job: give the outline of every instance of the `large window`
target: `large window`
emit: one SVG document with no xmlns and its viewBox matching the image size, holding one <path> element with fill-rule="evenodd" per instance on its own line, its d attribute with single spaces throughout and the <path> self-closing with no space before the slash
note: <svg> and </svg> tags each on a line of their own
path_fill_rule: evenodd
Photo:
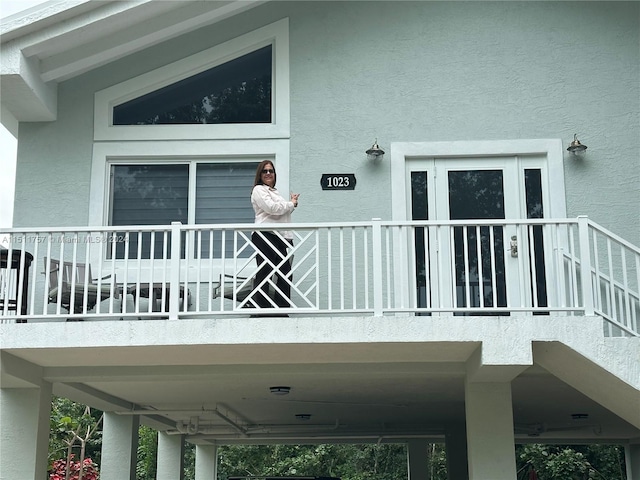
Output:
<svg viewBox="0 0 640 480">
<path fill-rule="evenodd" d="M 113 125 L 201 124 L 272 123 L 272 44 L 185 79 L 116 106 L 113 110 Z"/>
<path fill-rule="evenodd" d="M 290 132 L 288 19 L 283 19 L 263 27 L 134 77 L 95 93 L 94 124 L 94 140 L 98 141 L 203 140 L 233 140 L 278 139 L 289 138 Z"/>
<path fill-rule="evenodd" d="M 255 220 L 250 198 L 257 162 L 250 161 L 238 162 L 209 162 L 194 161 L 174 163 L 116 164 L 111 166 L 111 183 L 109 209 L 110 213 L 110 225 L 167 225 L 176 220 L 183 223 L 208 224 L 251 223 Z M 128 258 L 134 258 L 161 258 L 170 253 L 170 245 L 163 235 L 146 232 L 128 235 Z M 220 238 L 213 238 L 206 235 L 200 237 L 196 249 L 205 257 L 212 252 L 215 257 L 220 257 L 222 252 Z M 118 243 L 116 251 L 117 258 L 124 258 L 126 244 Z M 225 247 L 225 256 L 232 255 L 232 245 L 230 241 Z"/>
</svg>

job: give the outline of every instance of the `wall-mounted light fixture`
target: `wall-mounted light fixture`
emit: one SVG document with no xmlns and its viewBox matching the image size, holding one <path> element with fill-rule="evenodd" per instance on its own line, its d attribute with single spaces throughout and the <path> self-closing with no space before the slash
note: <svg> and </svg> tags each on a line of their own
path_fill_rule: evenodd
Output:
<svg viewBox="0 0 640 480">
<path fill-rule="evenodd" d="M 577 134 L 574 134 L 574 138 L 567 149 L 570 152 L 576 154 L 583 152 L 587 149 L 587 146 L 582 144 L 581 143 L 577 138 Z"/>
<path fill-rule="evenodd" d="M 366 151 L 367 156 L 372 159 L 377 159 L 381 157 L 385 152 L 379 146 L 376 138 L 376 140 L 372 146 L 372 147 L 367 150 Z"/>
</svg>

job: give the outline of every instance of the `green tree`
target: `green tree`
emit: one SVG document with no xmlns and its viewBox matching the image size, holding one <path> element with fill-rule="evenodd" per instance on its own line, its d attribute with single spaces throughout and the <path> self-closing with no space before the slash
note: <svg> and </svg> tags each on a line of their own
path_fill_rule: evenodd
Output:
<svg viewBox="0 0 640 480">
<path fill-rule="evenodd" d="M 398 480 L 407 478 L 406 457 L 406 447 L 400 444 L 364 444 L 360 445 L 342 444 L 322 444 L 318 445 L 303 445 L 221 446 L 219 452 L 219 462 L 218 480 L 225 480 L 230 476 L 264 475 L 283 476 L 299 475 L 304 476 L 333 476 L 348 480 Z"/>
<path fill-rule="evenodd" d="M 578 446 L 530 444 L 518 446 L 516 451 L 519 468 L 519 478 L 528 479 L 531 471 L 534 471 L 538 480 L 585 480 L 589 479 L 604 480 L 626 480 L 624 461 L 624 455 L 621 447 L 613 445 L 584 445 Z"/>
<path fill-rule="evenodd" d="M 138 443 L 136 469 L 136 480 L 153 480 L 156 478 L 157 464 L 156 457 L 157 459 L 158 436 L 157 431 L 141 424 L 138 431 Z"/>
<path fill-rule="evenodd" d="M 101 439 L 101 427 L 103 416 L 102 412 L 60 397 L 53 397 L 50 420 L 50 432 L 48 457 L 50 466 L 58 460 L 65 460 L 66 480 L 71 479 L 71 468 L 75 456 L 79 465 L 78 478 L 83 479 L 84 459 L 89 457 L 97 463 L 100 457 Z"/>
</svg>

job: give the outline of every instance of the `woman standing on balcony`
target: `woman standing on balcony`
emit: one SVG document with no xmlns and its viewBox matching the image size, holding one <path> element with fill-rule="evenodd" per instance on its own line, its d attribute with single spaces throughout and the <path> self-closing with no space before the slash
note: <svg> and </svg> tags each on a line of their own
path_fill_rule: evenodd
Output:
<svg viewBox="0 0 640 480">
<path fill-rule="evenodd" d="M 276 289 L 273 300 L 278 307 L 290 307 L 291 282 L 291 260 L 283 261 L 287 254 L 287 248 L 293 244 L 293 236 L 291 231 L 276 231 L 272 232 L 263 230 L 252 233 L 252 241 L 258 252 L 256 259 L 258 268 L 254 281 L 254 289 L 264 281 L 259 290 L 253 294 L 252 300 L 259 308 L 269 308 L 274 306 L 269 299 L 269 282 L 264 280 L 272 276 L 274 269 L 273 265 L 279 266 L 275 272 L 276 276 Z M 276 189 L 276 174 L 274 164 L 269 160 L 264 160 L 258 165 L 251 196 L 251 201 L 255 214 L 255 223 L 290 223 L 293 210 L 297 207 L 299 194 L 291 193 L 289 201 L 285 200 Z"/>
</svg>

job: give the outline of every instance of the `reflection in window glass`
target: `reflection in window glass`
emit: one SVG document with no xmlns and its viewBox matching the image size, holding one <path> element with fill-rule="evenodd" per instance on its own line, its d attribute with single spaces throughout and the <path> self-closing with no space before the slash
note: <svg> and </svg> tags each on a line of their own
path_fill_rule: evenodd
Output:
<svg viewBox="0 0 640 480">
<path fill-rule="evenodd" d="M 113 125 L 203 124 L 272 123 L 272 45 L 260 49 L 160 89 L 114 107 L 113 112 Z"/>
<path fill-rule="evenodd" d="M 529 249 L 532 253 L 535 269 L 535 279 L 532 278 L 532 290 L 531 295 L 536 299 L 538 307 L 544 307 L 548 305 L 546 285 L 546 268 L 544 260 L 544 234 L 542 225 L 534 225 L 532 228 L 532 238 L 528 239 L 529 245 Z M 542 181 L 540 169 L 525 169 L 524 173 L 525 183 L 525 191 L 527 214 L 527 218 L 543 218 L 544 214 L 542 194 Z M 533 284 L 537 289 L 533 290 Z M 533 272 L 531 274 L 533 278 Z"/>
<path fill-rule="evenodd" d="M 250 202 L 250 196 L 256 169 L 258 164 L 256 162 L 208 164 L 197 164 L 195 224 L 205 224 L 253 223 L 255 215 Z M 222 234 L 219 230 L 213 233 L 205 231 L 198 236 L 196 249 L 201 252 L 202 257 L 207 258 L 212 251 L 215 258 L 220 258 L 222 253 Z M 225 237 L 225 258 L 232 258 L 234 254 L 233 236 L 229 232 Z M 239 256 L 246 256 L 250 254 L 249 249 Z"/>
<path fill-rule="evenodd" d="M 428 292 L 428 282 L 431 277 L 428 263 L 429 241 L 426 227 L 416 226 L 415 231 L 416 278 L 417 298 L 418 306 L 422 308 L 427 308 L 431 306 L 430 290 Z M 411 174 L 411 208 L 412 220 L 428 220 L 428 176 L 426 171 L 413 171 Z"/>
<path fill-rule="evenodd" d="M 257 162 L 210 163 L 198 163 L 194 162 L 178 164 L 154 164 L 112 165 L 110 200 L 110 225 L 168 225 L 175 221 L 189 224 L 189 205 L 195 205 L 194 219 L 197 224 L 253 223 L 254 217 L 250 196 Z M 128 258 L 138 258 L 138 248 L 142 259 L 170 257 L 171 248 L 169 238 L 160 233 L 130 233 L 128 241 Z M 222 255 L 221 235 L 211 237 L 208 232 L 204 232 L 195 240 L 203 257 L 208 257 L 211 251 L 217 259 Z M 229 234 L 224 249 L 226 258 L 232 258 L 234 250 L 233 235 Z M 125 243 L 118 243 L 116 247 L 117 258 L 125 258 Z M 189 189 L 189 174 L 191 169 L 195 169 L 196 180 L 194 189 Z M 181 255 L 186 253 L 183 247 Z"/>
<path fill-rule="evenodd" d="M 112 170 L 112 184 L 110 209 L 111 215 L 110 225 L 167 225 L 174 221 L 188 222 L 188 198 L 189 164 L 169 165 L 113 165 Z M 131 232 L 128 238 L 128 258 L 138 258 L 138 248 L 143 259 L 151 258 L 151 249 L 155 258 L 170 257 L 170 238 L 160 233 L 143 232 L 137 233 Z M 119 241 L 116 246 L 116 258 L 125 258 L 125 244 Z M 120 239 L 124 238 L 124 233 L 119 233 L 116 238 Z"/>
<path fill-rule="evenodd" d="M 503 229 L 499 226 L 482 226 L 478 228 L 454 227 L 454 242 L 456 289 L 456 306 L 461 307 L 506 307 L 506 285 Z M 469 170 L 467 171 L 450 171 L 448 175 L 450 220 L 485 219 L 505 219 L 504 201 L 503 170 Z"/>
</svg>

